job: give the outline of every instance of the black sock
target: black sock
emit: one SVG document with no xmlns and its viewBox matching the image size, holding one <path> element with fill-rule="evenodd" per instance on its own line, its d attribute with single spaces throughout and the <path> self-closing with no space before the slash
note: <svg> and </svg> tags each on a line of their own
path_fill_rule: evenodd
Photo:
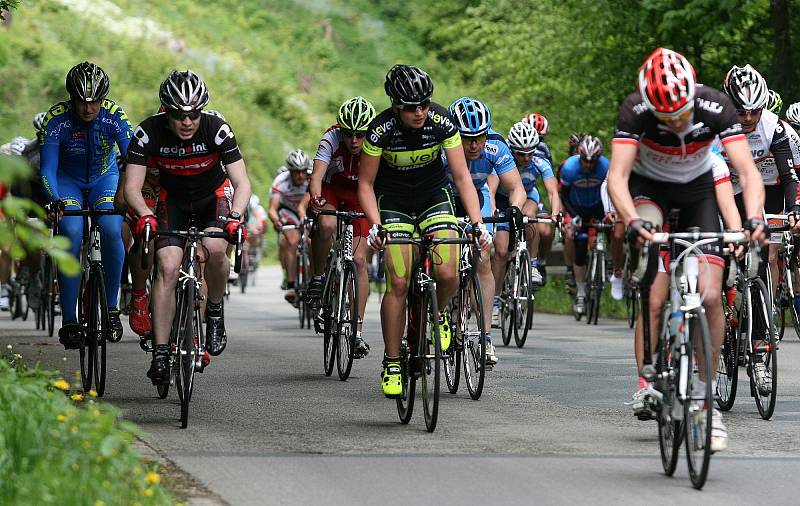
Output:
<svg viewBox="0 0 800 506">
<path fill-rule="evenodd" d="M 207 314 L 212 314 L 217 315 L 221 313 L 222 312 L 223 304 L 221 300 L 219 303 L 214 303 L 209 300 L 207 304 L 206 311 Z"/>
</svg>

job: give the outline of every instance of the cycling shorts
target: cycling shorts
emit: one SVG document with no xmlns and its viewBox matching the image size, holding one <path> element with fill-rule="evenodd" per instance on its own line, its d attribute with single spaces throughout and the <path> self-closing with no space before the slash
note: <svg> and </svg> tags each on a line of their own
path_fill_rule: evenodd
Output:
<svg viewBox="0 0 800 506">
<path fill-rule="evenodd" d="M 321 194 L 324 199 L 336 209 L 342 208 L 349 211 L 363 213 L 358 199 L 357 188 L 350 185 L 346 185 L 334 183 L 323 183 L 321 189 Z M 359 237 L 366 238 L 369 234 L 369 226 L 366 218 L 360 218 L 352 221 L 354 237 Z"/>
<path fill-rule="evenodd" d="M 488 186 L 484 185 L 483 189 L 476 189 L 476 191 L 482 216 L 491 216 L 493 211 Z M 459 196 L 454 195 L 454 208 L 456 216 L 468 218 L 468 215 Z M 494 234 L 494 224 L 488 223 L 485 226 L 490 234 Z M 471 230 L 471 225 L 467 228 Z"/>
<path fill-rule="evenodd" d="M 671 210 L 675 209 L 679 210 L 677 226 L 674 232 L 680 232 L 692 227 L 697 227 L 703 232 L 720 232 L 721 228 L 713 175 L 711 170 L 686 183 L 673 183 L 653 180 L 635 173 L 630 174 L 629 189 L 635 205 L 643 204 L 649 201 L 656 204 L 661 211 L 662 223 L 664 223 L 664 217 L 669 216 Z M 719 242 L 702 245 L 699 249 L 710 257 L 709 261 L 723 267 L 722 248 Z"/>
<path fill-rule="evenodd" d="M 451 190 L 444 186 L 433 191 L 411 197 L 393 194 L 377 194 L 377 200 L 382 224 L 393 238 L 412 238 L 417 231 L 423 234 L 429 234 L 442 230 L 449 230 L 458 231 L 458 224 L 454 212 Z"/>
<path fill-rule="evenodd" d="M 507 196 L 497 193 L 495 197 L 495 201 L 496 207 L 498 211 L 503 212 L 510 207 L 510 202 Z M 505 223 L 499 223 L 495 224 L 495 229 L 498 231 L 508 232 L 511 228 L 507 222 Z M 538 213 L 542 212 L 543 207 L 541 203 L 539 203 L 537 199 L 531 198 L 531 194 L 534 192 L 528 192 L 528 200 L 531 200 L 537 204 Z M 538 192 L 536 192 L 536 196 L 538 199 Z"/>
<path fill-rule="evenodd" d="M 281 204 L 278 208 L 277 212 L 281 225 L 299 225 L 301 221 L 297 212 L 297 210 L 287 206 Z"/>
<path fill-rule="evenodd" d="M 765 195 L 764 204 L 764 211 L 768 214 L 782 214 L 786 208 L 784 204 L 785 202 L 785 194 L 782 185 L 779 185 L 764 186 Z M 733 195 L 740 215 L 743 222 L 749 218 L 746 215 L 743 198 L 743 193 Z"/>
<path fill-rule="evenodd" d="M 163 231 L 170 230 L 187 230 L 191 222 L 200 229 L 216 228 L 223 229 L 231 210 L 233 194 L 233 188 L 229 180 L 225 179 L 221 185 L 210 196 L 194 201 L 187 201 L 171 196 L 163 186 L 160 190 L 157 203 L 157 211 L 158 229 Z M 185 242 L 184 238 L 158 236 L 155 245 L 156 250 L 169 246 L 183 247 Z"/>
</svg>

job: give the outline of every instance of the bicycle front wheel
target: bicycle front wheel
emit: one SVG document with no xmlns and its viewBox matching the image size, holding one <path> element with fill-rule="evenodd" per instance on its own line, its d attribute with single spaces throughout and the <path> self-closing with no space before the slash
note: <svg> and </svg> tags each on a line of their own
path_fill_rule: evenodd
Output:
<svg viewBox="0 0 800 506">
<path fill-rule="evenodd" d="M 516 304 L 514 303 L 516 268 L 514 264 L 509 262 L 507 266 L 501 293 L 499 299 L 499 322 L 503 344 L 508 347 L 513 331 L 512 327 L 516 319 Z"/>
<path fill-rule="evenodd" d="M 724 307 L 726 323 L 725 331 L 717 368 L 717 395 L 716 400 L 717 404 L 722 411 L 728 411 L 733 407 L 737 391 L 738 379 L 739 344 L 739 335 L 740 326 L 746 323 L 741 318 L 737 318 L 733 308 L 726 306 Z M 746 316 L 746 312 L 740 311 L 741 316 Z"/>
<path fill-rule="evenodd" d="M 186 428 L 188 424 L 189 406 L 193 390 L 193 382 L 196 363 L 199 356 L 199 336 L 196 337 L 195 328 L 200 323 L 195 321 L 194 314 L 195 294 L 196 286 L 192 283 L 188 283 L 183 289 L 183 300 L 180 308 L 178 334 L 176 340 L 177 365 L 178 369 L 176 376 L 176 386 L 181 404 L 181 428 Z"/>
<path fill-rule="evenodd" d="M 93 333 L 96 340 L 94 360 L 95 388 L 99 397 L 103 396 L 105 391 L 106 375 L 106 346 L 109 338 L 113 332 L 110 325 L 104 280 L 105 279 L 102 267 L 98 265 L 92 267 L 93 289 L 91 311 L 94 313 L 90 320 L 93 324 L 89 326 L 94 329 Z"/>
<path fill-rule="evenodd" d="M 44 271 L 44 280 L 43 290 L 45 291 L 46 295 L 48 309 L 47 316 L 47 328 L 48 336 L 52 337 L 54 335 L 56 306 L 58 290 L 57 291 L 56 281 L 55 266 L 52 259 L 48 254 L 46 257 Z"/>
<path fill-rule="evenodd" d="M 771 315 L 771 301 L 765 285 L 761 279 L 756 279 L 751 286 L 750 296 L 748 302 L 748 310 L 752 316 L 752 325 L 748 327 L 749 332 L 748 337 L 752 351 L 748 361 L 748 371 L 750 376 L 751 392 L 755 400 L 759 414 L 765 420 L 770 419 L 774 412 L 777 392 L 777 346 L 775 332 Z"/>
<path fill-rule="evenodd" d="M 531 281 L 531 271 L 530 258 L 527 250 L 521 250 L 519 257 L 519 267 L 518 280 L 514 297 L 515 308 L 514 329 L 514 337 L 517 347 L 522 348 L 527 338 L 527 335 L 532 323 L 533 309 L 533 287 Z"/>
<path fill-rule="evenodd" d="M 704 309 L 702 307 L 686 314 L 684 325 L 688 336 L 685 356 L 680 357 L 680 366 L 677 377 L 685 380 L 685 393 L 683 402 L 684 414 L 684 426 L 688 467 L 691 483 L 697 489 L 701 489 L 707 478 L 711 455 L 711 435 L 713 396 L 711 377 L 712 365 L 712 350 L 710 342 L 710 334 Z M 706 381 L 702 381 L 699 374 L 702 371 L 706 373 Z"/>
<path fill-rule="evenodd" d="M 660 452 L 663 470 L 667 476 L 672 476 L 676 470 L 680 446 L 683 440 L 681 417 L 676 415 L 677 391 L 674 373 L 678 370 L 677 357 L 672 354 L 672 347 L 667 331 L 660 342 L 661 348 L 658 355 L 656 388 L 662 393 L 662 400 L 657 416 Z"/>
<path fill-rule="evenodd" d="M 418 358 L 417 366 L 420 367 L 423 405 L 426 428 L 429 432 L 433 432 L 436 427 L 438 416 L 441 353 L 440 330 L 435 287 L 431 284 L 421 293 L 420 316 L 420 330 L 417 348 Z"/>
<path fill-rule="evenodd" d="M 343 262 L 343 268 L 336 322 L 337 351 L 336 355 L 337 369 L 340 380 L 344 381 L 349 377 L 354 359 L 354 347 L 358 318 L 358 299 L 359 295 L 357 275 L 355 264 L 351 261 Z"/>
<path fill-rule="evenodd" d="M 464 335 L 459 303 L 460 299 L 456 296 L 451 303 L 448 313 L 451 318 L 451 328 L 453 329 L 451 346 L 447 350 L 442 352 L 442 358 L 444 365 L 444 373 L 448 391 L 452 394 L 456 394 L 460 383 L 462 354 L 464 349 Z"/>
<path fill-rule="evenodd" d="M 334 369 L 337 342 L 333 320 L 333 312 L 338 304 L 338 277 L 337 272 L 334 268 L 330 273 L 327 290 L 323 293 L 321 310 L 324 322 L 323 327 L 323 349 L 324 371 L 326 376 L 330 376 Z"/>
<path fill-rule="evenodd" d="M 96 340 L 92 338 L 92 331 L 93 325 L 90 319 L 93 312 L 91 309 L 93 301 L 91 299 L 92 289 L 91 284 L 93 281 L 87 270 L 83 272 L 79 285 L 79 294 L 77 304 L 77 312 L 78 320 L 83 323 L 83 327 L 85 334 L 84 344 L 79 351 L 81 378 L 82 385 L 84 392 L 90 392 L 94 380 L 94 376 L 96 349 Z"/>
<path fill-rule="evenodd" d="M 408 424 L 413 414 L 416 386 L 416 378 L 411 370 L 410 361 L 414 360 L 410 355 L 407 341 L 404 338 L 401 344 L 400 360 L 402 380 L 402 393 L 400 397 L 396 399 L 396 404 L 400 420 L 402 424 Z"/>
<path fill-rule="evenodd" d="M 471 275 L 466 279 L 462 289 L 458 291 L 460 313 L 459 317 L 462 321 L 463 335 L 463 354 L 465 382 L 471 398 L 475 400 L 480 398 L 485 380 L 486 366 L 486 337 L 480 284 L 476 275 Z"/>
</svg>

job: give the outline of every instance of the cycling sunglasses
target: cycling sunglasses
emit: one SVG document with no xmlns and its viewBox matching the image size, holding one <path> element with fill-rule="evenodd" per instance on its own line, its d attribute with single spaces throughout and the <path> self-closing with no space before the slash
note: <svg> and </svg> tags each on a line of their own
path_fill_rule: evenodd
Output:
<svg viewBox="0 0 800 506">
<path fill-rule="evenodd" d="M 197 120 L 201 115 L 202 111 L 198 109 L 188 112 L 183 112 L 178 110 L 172 109 L 168 109 L 167 114 L 170 118 L 176 121 L 182 121 L 186 118 L 189 118 L 191 120 Z"/>
<path fill-rule="evenodd" d="M 366 137 L 367 133 L 368 132 L 362 131 L 355 131 L 342 129 L 342 133 L 345 137 L 352 138 L 362 139 Z"/>
<path fill-rule="evenodd" d="M 693 108 L 690 108 L 677 115 L 673 114 L 663 114 L 653 111 L 654 116 L 661 122 L 668 122 L 678 120 L 682 121 L 686 120 L 690 117 L 693 112 Z"/>
<path fill-rule="evenodd" d="M 515 151 L 517 150 L 511 152 L 516 156 L 526 159 L 532 159 L 534 156 L 534 151 Z"/>
<path fill-rule="evenodd" d="M 417 104 L 396 104 L 402 111 L 407 112 L 416 112 L 418 108 L 425 110 L 430 107 L 431 101 L 429 100 L 425 100 Z"/>
<path fill-rule="evenodd" d="M 749 114 L 753 116 L 756 116 L 760 114 L 763 110 L 763 108 L 751 109 L 752 110 L 738 109 L 737 107 L 736 111 L 739 116 L 746 116 Z"/>
</svg>

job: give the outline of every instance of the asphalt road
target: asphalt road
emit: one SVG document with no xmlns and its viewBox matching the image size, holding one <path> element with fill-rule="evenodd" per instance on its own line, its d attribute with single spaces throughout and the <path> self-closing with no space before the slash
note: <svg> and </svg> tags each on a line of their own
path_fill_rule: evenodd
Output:
<svg viewBox="0 0 800 506">
<path fill-rule="evenodd" d="M 499 363 L 489 375 L 482 399 L 472 402 L 463 387 L 456 396 L 443 392 L 437 431 L 427 434 L 419 409 L 409 425 L 400 425 L 394 403 L 380 394 L 379 375 L 382 349 L 376 296 L 370 300 L 364 331 L 373 352 L 356 363 L 347 383 L 322 374 L 322 338 L 299 328 L 296 311 L 283 301 L 276 267 L 259 271 L 258 284 L 245 295 L 234 293 L 225 308 L 230 345 L 197 379 L 187 430 L 179 429 L 179 403 L 173 391 L 167 400 L 159 400 L 145 375 L 150 360 L 131 333 L 109 348 L 109 375 L 105 399 L 123 409 L 126 417 L 144 428 L 146 442 L 231 504 L 371 504 L 411 500 L 442 504 L 563 504 L 581 501 L 593 504 L 684 503 L 701 499 L 706 504 L 797 503 L 798 486 L 793 479 L 800 460 L 800 342 L 790 329 L 779 353 L 779 397 L 773 420 L 762 421 L 745 387 L 725 419 L 730 435 L 729 451 L 713 456 L 709 479 L 702 493 L 692 490 L 683 458 L 673 479 L 661 473 L 655 422 L 638 422 L 623 404 L 636 388 L 631 332 L 623 322 L 603 320 L 594 328 L 568 317 L 537 314 L 525 349 L 498 347 Z M 71 377 L 79 366 L 76 352 L 65 353 L 61 346 L 33 330 L 33 322 L 11 322 L 4 312 L 0 316 L 0 342 L 11 345 L 28 360 L 39 360 Z M 742 370 L 740 380 L 746 387 L 748 379 Z"/>
</svg>

